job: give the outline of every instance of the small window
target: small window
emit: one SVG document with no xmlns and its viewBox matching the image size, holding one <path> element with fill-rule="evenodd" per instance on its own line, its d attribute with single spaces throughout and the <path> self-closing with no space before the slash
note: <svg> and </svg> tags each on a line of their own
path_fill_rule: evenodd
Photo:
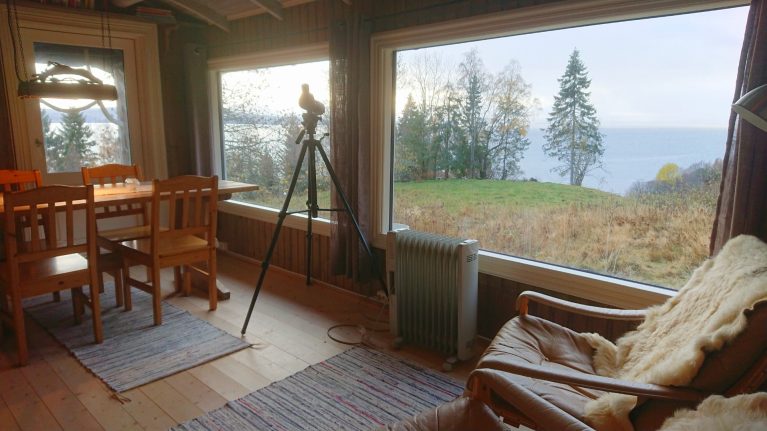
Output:
<svg viewBox="0 0 767 431">
<path fill-rule="evenodd" d="M 40 112 L 43 131 L 46 169 L 47 173 L 79 172 L 82 166 L 92 166 L 110 163 L 131 164 L 128 119 L 125 92 L 125 73 L 123 53 L 120 49 L 95 48 L 36 42 L 34 44 L 36 73 L 42 73 L 48 66 L 48 62 L 57 62 L 76 68 L 84 68 L 106 84 L 116 86 L 118 93 L 118 100 L 78 100 L 44 98 L 40 100 Z"/>
<path fill-rule="evenodd" d="M 329 61 L 319 61 L 282 66 L 263 67 L 220 73 L 220 103 L 223 176 L 227 179 L 258 184 L 260 191 L 238 194 L 234 199 L 281 210 L 301 149 L 301 142 L 296 141 L 302 128 L 302 110 L 298 105 L 302 84 L 306 83 L 317 100 L 327 106 L 329 98 Z M 330 208 L 329 186 L 331 181 L 319 157 L 317 161 L 317 179 L 318 205 L 322 208 Z M 307 171 L 305 159 L 291 200 L 290 211 L 306 209 Z M 316 138 L 320 138 L 328 129 L 328 116 L 324 115 L 317 128 Z M 323 138 L 323 148 L 329 152 L 329 141 Z"/>
<path fill-rule="evenodd" d="M 393 225 L 479 240 L 482 249 L 670 288 L 680 288 L 706 256 L 719 190 L 727 128 L 747 8 L 728 9 L 564 29 L 462 43 L 395 51 L 396 71 L 393 146 L 391 221 Z"/>
</svg>

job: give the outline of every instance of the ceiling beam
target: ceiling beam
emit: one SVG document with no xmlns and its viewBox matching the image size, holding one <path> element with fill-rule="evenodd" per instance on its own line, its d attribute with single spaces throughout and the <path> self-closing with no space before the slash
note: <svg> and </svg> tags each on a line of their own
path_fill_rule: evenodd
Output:
<svg viewBox="0 0 767 431">
<path fill-rule="evenodd" d="M 256 5 L 261 7 L 278 20 L 283 21 L 283 7 L 281 3 L 277 0 L 250 0 L 250 2 Z"/>
<path fill-rule="evenodd" d="M 204 5 L 193 0 L 162 0 L 160 1 L 178 9 L 219 28 L 226 32 L 230 32 L 229 22 L 225 17 L 212 9 Z"/>
</svg>

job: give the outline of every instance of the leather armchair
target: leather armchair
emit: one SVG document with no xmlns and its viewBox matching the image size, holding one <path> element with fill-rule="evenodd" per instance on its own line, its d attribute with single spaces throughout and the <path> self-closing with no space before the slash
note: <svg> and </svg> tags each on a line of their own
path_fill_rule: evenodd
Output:
<svg viewBox="0 0 767 431">
<path fill-rule="evenodd" d="M 643 310 L 617 310 L 582 305 L 532 292 L 524 292 L 518 299 L 519 316 L 508 322 L 499 332 L 483 355 L 468 381 L 466 395 L 485 403 L 507 423 L 543 430 L 592 430 L 584 419 L 584 408 L 587 402 L 607 392 L 630 394 L 638 397 L 637 406 L 632 410 L 630 418 L 635 430 L 656 430 L 678 408 L 692 408 L 710 394 L 731 395 L 755 391 L 764 381 L 767 361 L 767 301 L 759 303 L 747 313 L 748 325 L 744 331 L 719 351 L 709 353 L 693 381 L 685 387 L 666 386 L 616 379 L 597 375 L 591 362 L 593 351 L 585 336 L 557 324 L 528 314 L 528 301 L 535 301 L 573 313 L 608 320 L 643 320 Z"/>
</svg>

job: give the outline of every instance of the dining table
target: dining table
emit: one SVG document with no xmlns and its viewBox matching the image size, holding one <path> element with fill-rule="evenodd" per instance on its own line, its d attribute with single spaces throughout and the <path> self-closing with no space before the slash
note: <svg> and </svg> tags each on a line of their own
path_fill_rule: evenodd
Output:
<svg viewBox="0 0 767 431">
<path fill-rule="evenodd" d="M 94 186 L 94 204 L 96 208 L 102 208 L 107 207 L 148 202 L 152 201 L 153 191 L 152 181 L 146 181 L 136 184 L 126 184 L 120 183 L 116 185 L 111 184 Z M 218 185 L 218 200 L 224 200 L 228 199 L 235 193 L 254 191 L 260 190 L 258 185 L 227 180 L 219 180 Z M 229 290 L 217 279 L 218 299 L 223 300 L 229 299 L 230 295 Z M 2 194 L 0 194 L 0 216 L 4 213 Z M 193 283 L 195 288 L 198 283 Z M 203 289 L 207 292 L 207 286 Z"/>
</svg>

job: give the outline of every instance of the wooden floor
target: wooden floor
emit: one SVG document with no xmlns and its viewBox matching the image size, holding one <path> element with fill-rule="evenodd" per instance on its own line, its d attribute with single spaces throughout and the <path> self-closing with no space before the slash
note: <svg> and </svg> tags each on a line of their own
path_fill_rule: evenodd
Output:
<svg viewBox="0 0 767 431">
<path fill-rule="evenodd" d="M 355 295 L 322 285 L 306 286 L 302 277 L 270 269 L 245 337 L 254 347 L 123 393 L 125 399 L 120 400 L 97 378 L 84 368 L 61 345 L 29 318 L 27 322 L 31 361 L 28 366 L 20 368 L 15 365 L 15 340 L 8 334 L 0 340 L 0 431 L 21 430 L 161 430 L 191 419 L 301 370 L 309 365 L 329 358 L 351 347 L 331 340 L 327 335 L 327 329 L 336 324 L 352 324 L 355 328 L 335 330 L 333 334 L 353 342 L 361 337 L 357 325 L 365 327 L 371 343 L 379 349 L 389 350 L 389 333 L 372 331 L 387 325 L 375 321 L 389 317 L 380 306 Z M 219 302 L 218 311 L 207 311 L 207 300 L 201 296 L 172 297 L 167 301 L 180 307 L 222 329 L 239 336 L 259 270 L 257 266 L 222 254 L 219 259 L 219 278 L 231 291 L 231 300 Z M 408 347 L 393 353 L 434 369 L 439 369 L 444 359 L 438 355 Z M 474 364 L 464 363 L 450 374 L 464 380 Z M 163 292 L 172 293 L 172 274 L 163 273 Z"/>
</svg>

